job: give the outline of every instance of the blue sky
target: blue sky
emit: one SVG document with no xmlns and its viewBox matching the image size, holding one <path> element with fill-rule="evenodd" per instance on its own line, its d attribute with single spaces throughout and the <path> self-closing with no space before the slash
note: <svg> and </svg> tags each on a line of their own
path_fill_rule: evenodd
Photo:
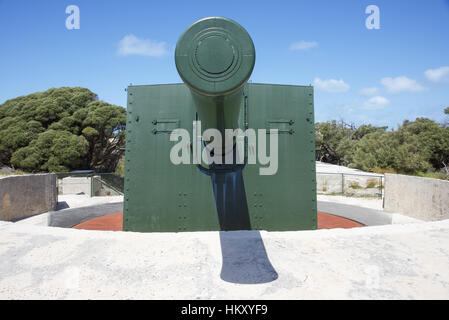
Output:
<svg viewBox="0 0 449 320">
<path fill-rule="evenodd" d="M 201 18 L 212 15 L 229 17 L 240 23 L 252 36 L 256 49 L 256 64 L 251 80 L 255 82 L 303 85 L 315 85 L 315 117 L 317 121 L 340 119 L 360 125 L 366 123 L 395 127 L 405 119 L 413 120 L 421 115 L 442 122 L 445 118 L 442 110 L 449 105 L 449 0 L 413 1 L 387 0 L 358 1 L 354 0 L 280 1 L 170 1 L 38 0 L 0 0 L 0 103 L 14 97 L 61 86 L 80 86 L 88 88 L 99 95 L 101 100 L 126 107 L 126 86 L 131 84 L 181 83 L 174 64 L 174 50 L 178 38 L 188 25 Z M 368 30 L 365 25 L 365 7 L 376 4 L 380 10 L 380 30 Z M 77 5 L 80 10 L 80 30 L 66 29 L 66 8 L 70 5 Z"/>
</svg>

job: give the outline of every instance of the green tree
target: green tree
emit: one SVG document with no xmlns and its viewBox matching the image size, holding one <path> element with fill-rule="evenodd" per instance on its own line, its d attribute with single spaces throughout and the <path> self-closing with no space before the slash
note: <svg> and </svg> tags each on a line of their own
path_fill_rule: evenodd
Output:
<svg viewBox="0 0 449 320">
<path fill-rule="evenodd" d="M 356 144 L 353 159 L 351 166 L 362 170 L 389 169 L 402 173 L 415 174 L 433 171 L 438 171 L 446 166 L 449 159 L 449 129 L 427 118 L 418 118 L 414 121 L 404 121 L 397 131 L 377 131 L 366 135 Z"/>
<path fill-rule="evenodd" d="M 423 118 L 418 118 L 413 122 L 404 122 L 403 126 L 398 130 L 404 134 L 403 140 L 406 144 L 410 144 L 414 143 L 417 151 L 416 152 L 421 154 L 435 169 L 439 169 L 443 166 L 443 162 L 447 162 L 449 154 L 449 128 L 446 128 L 429 119 Z"/>
<path fill-rule="evenodd" d="M 97 169 L 101 168 L 110 172 L 114 171 L 123 153 L 120 149 L 124 145 L 125 137 L 125 130 L 126 116 L 121 107 L 116 106 L 112 106 L 104 102 L 97 101 L 89 104 L 87 113 L 82 122 L 82 133 L 89 142 L 89 146 L 90 150 L 86 159 L 91 166 Z"/>
<path fill-rule="evenodd" d="M 343 121 L 336 122 L 335 120 L 323 123 L 317 123 L 315 127 L 316 135 L 316 147 L 319 151 L 320 156 L 318 160 L 341 165 L 350 165 L 353 161 L 354 154 L 356 147 L 356 143 L 366 135 L 378 131 L 384 132 L 388 127 L 378 127 L 370 125 L 362 125 L 357 128 L 352 124 L 347 124 Z"/>
<path fill-rule="evenodd" d="M 343 155 L 339 153 L 338 149 L 339 145 L 343 139 L 347 138 L 349 139 L 353 131 L 353 128 L 342 121 L 338 122 L 334 120 L 329 122 L 319 123 L 315 124 L 315 143 L 320 155 L 318 160 L 325 162 L 338 164 L 342 164 L 343 159 Z"/>
<path fill-rule="evenodd" d="M 397 166 L 398 158 L 396 157 L 399 144 L 398 140 L 395 136 L 395 133 L 389 132 L 376 131 L 366 135 L 358 141 L 355 147 L 353 161 L 350 166 L 367 171 L 371 171 L 375 168 L 396 168 Z"/>
<path fill-rule="evenodd" d="M 11 163 L 15 166 L 30 171 L 39 171 L 64 172 L 77 168 L 83 163 L 83 159 L 86 155 L 88 151 L 88 142 L 81 136 L 77 136 L 67 131 L 59 131 L 50 129 L 42 133 L 26 147 L 18 149 L 12 156 Z"/>
<path fill-rule="evenodd" d="M 343 165 L 367 171 L 389 171 L 409 174 L 444 173 L 449 177 L 449 127 L 439 124 L 432 120 L 425 118 L 418 118 L 414 121 L 405 120 L 396 130 L 388 131 L 386 126 L 379 127 L 370 125 L 362 125 L 358 127 L 346 124 L 342 121 L 332 121 L 316 124 L 316 147 L 319 151 L 321 161 Z M 449 115 L 449 108 L 445 108 L 445 113 Z"/>
<path fill-rule="evenodd" d="M 78 87 L 51 88 L 44 92 L 39 92 L 9 100 L 0 106 L 0 165 L 7 165 L 29 171 L 66 171 L 76 169 L 93 169 L 97 171 L 104 171 L 113 172 L 123 152 L 126 115 L 124 108 L 99 101 L 97 95 L 87 89 Z"/>
</svg>

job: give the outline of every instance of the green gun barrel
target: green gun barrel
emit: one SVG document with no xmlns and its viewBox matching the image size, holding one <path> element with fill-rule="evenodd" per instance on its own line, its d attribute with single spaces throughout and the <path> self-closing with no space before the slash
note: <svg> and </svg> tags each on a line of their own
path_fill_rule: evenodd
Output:
<svg viewBox="0 0 449 320">
<path fill-rule="evenodd" d="M 221 17 L 208 17 L 195 22 L 187 28 L 178 41 L 175 52 L 175 61 L 178 72 L 183 81 L 191 90 L 200 121 L 204 130 L 211 128 L 219 130 L 224 138 L 224 129 L 234 129 L 238 127 L 238 120 L 243 94 L 243 88 L 250 76 L 255 65 L 255 50 L 253 42 L 246 30 L 236 22 L 230 19 Z"/>
</svg>

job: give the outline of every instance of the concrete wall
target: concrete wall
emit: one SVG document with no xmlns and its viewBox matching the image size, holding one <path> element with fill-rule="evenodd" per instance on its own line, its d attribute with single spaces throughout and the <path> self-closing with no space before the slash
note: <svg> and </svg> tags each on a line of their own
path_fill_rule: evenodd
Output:
<svg viewBox="0 0 449 320">
<path fill-rule="evenodd" d="M 14 221 L 41 213 L 56 210 L 57 199 L 56 174 L 37 174 L 33 175 L 9 176 L 0 178 L 0 220 L 7 221 Z"/>
<path fill-rule="evenodd" d="M 382 183 L 381 180 L 382 176 L 366 175 L 361 175 L 338 173 L 317 173 L 316 182 L 317 180 L 317 193 L 330 195 L 335 194 L 343 194 L 347 196 L 361 197 L 365 196 L 369 196 L 373 197 L 380 196 L 381 192 L 380 188 Z"/>
<path fill-rule="evenodd" d="M 59 179 L 58 184 L 59 194 L 63 195 L 72 194 L 85 194 L 91 197 L 91 191 L 92 187 L 91 183 L 92 179 L 91 177 L 67 177 L 62 179 Z"/>
<path fill-rule="evenodd" d="M 398 212 L 410 217 L 427 221 L 433 221 L 449 219 L 449 181 L 428 178 L 391 174 L 385 174 L 385 203 L 384 207 L 386 211 L 394 212 Z"/>
</svg>

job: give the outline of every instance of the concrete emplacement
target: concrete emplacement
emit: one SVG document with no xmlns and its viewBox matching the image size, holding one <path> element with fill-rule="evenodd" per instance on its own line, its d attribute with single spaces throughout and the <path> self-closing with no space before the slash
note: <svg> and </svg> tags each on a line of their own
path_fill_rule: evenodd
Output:
<svg viewBox="0 0 449 320">
<path fill-rule="evenodd" d="M 319 211 L 332 211 L 336 216 L 343 212 L 349 219 L 359 212 L 357 220 L 373 227 L 292 232 L 238 231 L 229 232 L 145 233 L 78 230 L 68 229 L 106 217 L 113 212 L 121 212 L 122 202 L 55 211 L 15 223 L 0 223 L 0 275 L 0 298 L 77 299 L 190 299 L 324 299 L 447 298 L 449 294 L 449 274 L 447 270 L 449 241 L 448 232 L 449 222 L 392 225 L 394 219 L 386 213 L 376 210 L 323 201 L 318 203 Z M 431 258 L 432 266 L 421 262 Z M 421 243 L 417 252 L 416 243 Z"/>
<path fill-rule="evenodd" d="M 379 210 L 325 200 L 318 202 L 318 211 L 368 226 L 363 228 L 286 232 L 249 231 L 177 233 L 145 233 L 78 230 L 107 217 L 120 221 L 123 202 L 118 202 L 49 212 L 15 222 L 0 222 L 0 299 L 257 299 L 449 299 L 449 220 L 434 222 L 424 222 L 397 214 L 393 214 Z M 83 205 L 90 197 L 76 204 Z M 324 196 L 335 200 L 339 197 Z M 61 200 L 72 196 L 60 196 Z"/>
<path fill-rule="evenodd" d="M 164 233 L 143 233 L 78 230 L 21 223 L 0 222 L 0 299 L 7 299 L 447 299 L 449 295 L 449 220 L 436 222 L 375 226 L 363 228 L 289 232 L 242 231 L 226 232 Z M 67 214 L 71 209 L 47 215 L 54 223 L 58 215 Z M 109 209 L 115 211 L 117 204 L 110 204 Z"/>
<path fill-rule="evenodd" d="M 220 232 L 220 242 L 222 251 L 223 263 L 220 275 L 221 279 L 228 282 L 244 284 L 254 284 L 270 282 L 276 280 L 278 276 L 271 263 L 268 257 L 261 237 L 259 232 L 254 232 L 254 242 L 248 247 L 238 245 L 239 239 L 230 237 L 231 233 L 227 232 Z M 89 230 L 116 231 L 123 231 L 123 212 L 120 212 L 124 204 L 119 202 L 64 210 L 60 212 L 52 212 L 48 217 L 48 226 Z M 318 212 L 318 228 L 322 229 L 362 227 L 364 225 L 353 220 L 325 213 Z M 386 221 L 375 221 L 375 219 L 364 219 L 368 222 L 373 223 L 381 223 Z M 334 208 L 328 206 L 327 209 L 332 211 Z M 358 212 L 361 209 L 353 206 Z M 241 270 L 246 270 L 242 275 Z M 352 216 L 357 216 L 354 212 Z"/>
</svg>

